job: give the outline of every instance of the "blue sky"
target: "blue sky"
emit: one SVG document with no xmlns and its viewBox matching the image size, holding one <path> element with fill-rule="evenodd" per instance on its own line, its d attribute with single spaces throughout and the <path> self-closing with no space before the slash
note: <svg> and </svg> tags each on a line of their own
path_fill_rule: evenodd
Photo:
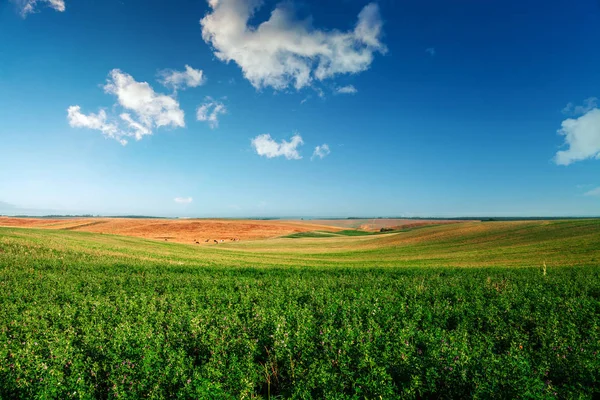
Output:
<svg viewBox="0 0 600 400">
<path fill-rule="evenodd" d="M 321 1 L 193 0 L 11 0 L 0 5 L 0 213 L 77 213 L 179 216 L 345 216 L 600 215 L 600 111 L 596 97 L 600 97 L 600 1 L 399 1 L 325 0 Z"/>
</svg>

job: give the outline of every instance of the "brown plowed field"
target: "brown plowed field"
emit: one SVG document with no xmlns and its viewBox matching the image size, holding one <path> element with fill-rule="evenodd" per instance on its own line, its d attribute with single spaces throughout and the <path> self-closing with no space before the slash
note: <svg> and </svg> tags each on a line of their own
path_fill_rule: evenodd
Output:
<svg viewBox="0 0 600 400">
<path fill-rule="evenodd" d="M 37 218 L 22 218 L 0 217 L 0 226 L 65 230 L 90 232 L 130 236 L 184 243 L 214 244 L 213 240 L 230 242 L 235 238 L 242 240 L 253 240 L 278 237 L 300 232 L 319 230 L 336 231 L 341 229 L 332 226 L 328 226 L 317 221 L 308 222 L 275 220 L 240 220 L 218 219 L 159 219 L 125 218 L 59 218 L 55 219 Z"/>
</svg>

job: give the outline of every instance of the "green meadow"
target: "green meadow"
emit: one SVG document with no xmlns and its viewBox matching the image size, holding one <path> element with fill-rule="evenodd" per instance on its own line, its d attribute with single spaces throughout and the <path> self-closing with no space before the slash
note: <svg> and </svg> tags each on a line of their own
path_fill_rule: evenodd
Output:
<svg viewBox="0 0 600 400">
<path fill-rule="evenodd" d="M 571 220 L 567 221 L 477 222 L 421 227 L 401 232 L 375 234 L 314 232 L 267 240 L 200 246 L 71 231 L 0 228 L 0 398 L 77 399 L 151 398 L 210 399 L 270 398 L 274 399 L 517 398 L 600 398 L 600 220 Z"/>
</svg>

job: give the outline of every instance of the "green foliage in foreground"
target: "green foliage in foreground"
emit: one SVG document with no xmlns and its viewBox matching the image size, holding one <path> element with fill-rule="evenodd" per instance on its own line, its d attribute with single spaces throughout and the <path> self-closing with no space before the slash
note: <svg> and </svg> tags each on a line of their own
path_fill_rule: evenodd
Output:
<svg viewBox="0 0 600 400">
<path fill-rule="evenodd" d="M 93 254 L 76 250 L 54 239 L 80 237 L 101 241 L 103 237 L 67 232 L 40 246 L 25 239 L 27 231 L 8 237 L 0 235 L 0 398 L 271 398 L 516 398 L 598 398 L 600 390 L 600 267 L 548 268 L 546 276 L 537 268 L 420 268 L 249 268 L 198 266 L 145 259 L 141 250 L 147 241 L 123 239 L 138 256 L 128 259 L 104 249 Z"/>
</svg>

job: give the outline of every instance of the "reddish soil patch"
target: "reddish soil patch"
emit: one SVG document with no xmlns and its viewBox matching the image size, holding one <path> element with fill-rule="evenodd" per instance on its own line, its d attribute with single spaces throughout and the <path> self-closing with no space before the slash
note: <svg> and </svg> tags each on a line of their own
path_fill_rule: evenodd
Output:
<svg viewBox="0 0 600 400">
<path fill-rule="evenodd" d="M 23 227 L 44 227 L 56 223 L 64 222 L 67 219 L 56 219 L 34 218 L 28 218 L 6 217 L 0 217 L 0 226 Z"/>
<path fill-rule="evenodd" d="M 214 240 L 230 242 L 235 239 L 244 240 L 253 240 L 278 237 L 300 232 L 319 230 L 335 231 L 340 229 L 330 226 L 320 225 L 318 220 L 315 224 L 296 221 L 281 221 L 210 219 L 154 219 L 120 218 L 61 218 L 57 219 L 0 217 L 0 226 L 23 227 L 66 230 L 80 231 L 130 236 L 185 243 L 214 244 Z"/>
</svg>

